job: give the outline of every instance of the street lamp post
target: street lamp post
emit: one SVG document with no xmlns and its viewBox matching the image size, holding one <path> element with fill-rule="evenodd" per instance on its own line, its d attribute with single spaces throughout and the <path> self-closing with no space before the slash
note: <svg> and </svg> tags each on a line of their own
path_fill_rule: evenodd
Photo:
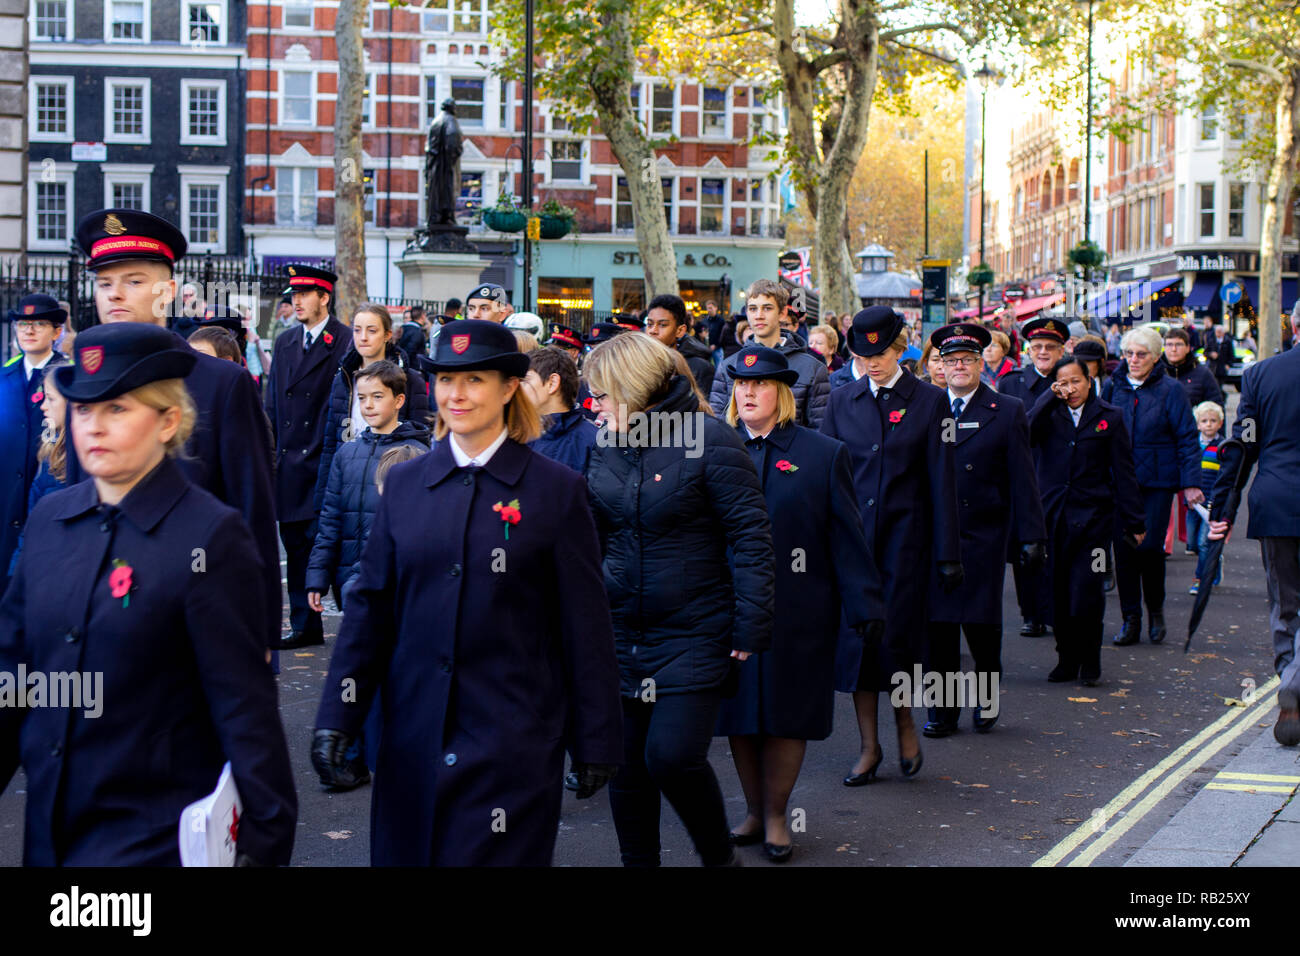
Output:
<svg viewBox="0 0 1300 956">
<path fill-rule="evenodd" d="M 1086 4 L 1087 14 L 1086 97 L 1085 109 L 1084 166 L 1085 179 L 1083 201 L 1083 215 L 1084 221 L 1083 242 L 1088 242 L 1091 238 L 1091 152 L 1092 104 L 1093 14 L 1093 0 L 1075 0 L 1082 5 Z"/>
<path fill-rule="evenodd" d="M 984 266 L 986 262 L 985 255 L 985 132 L 986 98 L 988 87 L 996 74 L 990 67 L 986 58 L 983 64 L 974 74 L 980 82 L 981 88 L 980 156 L 980 188 L 979 247 L 980 265 Z M 985 283 L 979 283 L 979 302 L 977 320 L 983 320 L 985 292 Z"/>
</svg>

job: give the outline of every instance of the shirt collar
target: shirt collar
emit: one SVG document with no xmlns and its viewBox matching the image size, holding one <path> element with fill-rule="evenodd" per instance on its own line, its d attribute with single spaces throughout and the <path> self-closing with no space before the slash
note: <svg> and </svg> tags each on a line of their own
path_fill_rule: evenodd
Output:
<svg viewBox="0 0 1300 956">
<path fill-rule="evenodd" d="M 305 330 L 305 335 L 310 341 L 314 341 L 318 336 L 319 331 L 328 323 L 330 317 L 326 316 L 327 317 L 313 326 L 304 326 Z"/>
<path fill-rule="evenodd" d="M 165 456 L 160 464 L 131 489 L 117 506 L 121 514 L 143 533 L 150 533 L 187 491 L 189 484 L 177 463 L 170 456 Z M 64 520 L 75 518 L 98 507 L 100 502 L 93 478 L 88 478 L 71 488 L 65 496 L 62 505 L 53 516 L 57 519 Z"/>
<path fill-rule="evenodd" d="M 473 458 L 469 457 L 460 446 L 457 438 L 454 434 L 449 436 L 449 445 L 457 466 L 462 468 L 472 465 L 485 466 L 506 440 L 508 436 L 508 429 L 504 426 L 497 438 L 482 452 Z"/>
<path fill-rule="evenodd" d="M 896 386 L 904 371 L 903 367 L 899 364 L 893 377 L 886 383 L 879 385 L 873 380 L 870 381 L 870 386 L 873 396 L 878 395 L 880 388 L 892 388 Z"/>
<path fill-rule="evenodd" d="M 978 390 L 978 386 L 967 394 L 963 396 L 959 396 L 948 386 L 947 391 L 950 408 L 953 403 L 959 399 L 963 402 L 963 409 L 970 406 Z"/>
<path fill-rule="evenodd" d="M 23 359 L 23 364 L 26 377 L 30 378 L 33 371 L 37 369 L 44 369 L 50 362 L 53 358 L 54 354 L 52 350 L 41 362 L 34 364 L 30 363 L 25 353 Z"/>
</svg>

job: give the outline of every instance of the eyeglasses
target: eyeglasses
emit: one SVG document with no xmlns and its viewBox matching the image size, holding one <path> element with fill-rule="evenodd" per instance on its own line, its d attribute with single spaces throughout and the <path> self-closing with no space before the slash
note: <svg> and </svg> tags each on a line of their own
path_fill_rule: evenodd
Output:
<svg viewBox="0 0 1300 956">
<path fill-rule="evenodd" d="M 27 332 L 31 332 L 36 331 L 42 328 L 53 328 L 53 323 L 45 321 L 25 320 L 21 320 L 14 323 L 15 327 L 20 331 Z"/>
<path fill-rule="evenodd" d="M 1141 358 L 1149 356 L 1149 351 L 1145 350 L 1139 350 L 1131 349 L 1122 351 L 1122 355 L 1127 358 Z"/>
<path fill-rule="evenodd" d="M 942 364 L 949 367 L 972 366 L 976 365 L 981 360 L 977 357 L 973 356 L 967 357 L 942 357 Z"/>
</svg>

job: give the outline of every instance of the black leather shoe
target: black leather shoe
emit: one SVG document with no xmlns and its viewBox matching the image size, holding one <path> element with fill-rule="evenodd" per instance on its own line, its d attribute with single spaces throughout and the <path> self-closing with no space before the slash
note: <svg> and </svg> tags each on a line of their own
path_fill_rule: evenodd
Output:
<svg viewBox="0 0 1300 956">
<path fill-rule="evenodd" d="M 763 841 L 763 833 L 761 829 L 747 834 L 740 834 L 733 832 L 728 833 L 730 843 L 734 846 L 740 847 L 753 845 Z"/>
<path fill-rule="evenodd" d="M 925 737 L 934 738 L 943 738 L 951 735 L 957 732 L 960 727 L 954 722 L 935 720 L 925 722 L 921 732 Z"/>
<path fill-rule="evenodd" d="M 1141 619 L 1140 615 L 1126 617 L 1122 626 L 1121 632 L 1113 637 L 1112 643 L 1117 646 L 1126 646 L 1137 644 L 1140 640 Z"/>
<path fill-rule="evenodd" d="M 791 859 L 793 848 L 792 844 L 788 845 L 778 845 L 767 842 L 763 842 L 763 852 L 769 862 L 776 863 L 785 863 Z"/>
<path fill-rule="evenodd" d="M 1057 665 L 1049 674 L 1047 678 L 1049 682 L 1057 683 L 1073 681 L 1078 677 L 1079 671 L 1079 665 L 1065 662 L 1060 660 Z"/>
<path fill-rule="evenodd" d="M 1040 622 L 1034 621 L 1026 618 L 1019 632 L 1020 636 L 1029 637 L 1041 637 L 1046 635 L 1047 630 L 1045 625 Z"/>
<path fill-rule="evenodd" d="M 883 750 L 874 763 L 864 773 L 851 773 L 843 779 L 843 785 L 850 787 L 859 787 L 869 784 L 876 775 L 879 767 L 883 761 Z"/>
<path fill-rule="evenodd" d="M 564 775 L 564 788 L 569 791 L 577 791 L 580 787 L 580 782 L 577 774 L 571 771 Z"/>
<path fill-rule="evenodd" d="M 988 733 L 993 728 L 997 721 L 997 716 L 989 717 L 982 717 L 980 711 L 977 707 L 974 711 L 974 729 L 980 733 Z"/>
<path fill-rule="evenodd" d="M 923 753 L 919 748 L 916 757 L 909 760 L 900 756 L 900 769 L 905 777 L 913 777 L 920 771 L 923 761 Z"/>
<path fill-rule="evenodd" d="M 1100 682 L 1100 669 L 1094 670 L 1083 668 L 1080 673 L 1080 678 L 1083 684 L 1088 687 L 1096 687 Z"/>
<path fill-rule="evenodd" d="M 276 649 L 281 650 L 289 650 L 309 646 L 316 646 L 325 644 L 323 634 L 314 636 L 295 631 L 287 637 L 281 639 Z"/>
<path fill-rule="evenodd" d="M 1149 612 L 1149 619 L 1150 619 L 1148 636 L 1151 643 L 1155 644 L 1159 644 L 1165 639 L 1167 632 L 1162 612 Z"/>
</svg>

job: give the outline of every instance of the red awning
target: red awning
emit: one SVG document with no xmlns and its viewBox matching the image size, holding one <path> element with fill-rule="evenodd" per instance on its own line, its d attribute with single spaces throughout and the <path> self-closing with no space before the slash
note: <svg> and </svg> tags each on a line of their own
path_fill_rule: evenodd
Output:
<svg viewBox="0 0 1300 956">
<path fill-rule="evenodd" d="M 978 307 L 955 311 L 951 313 L 950 317 L 951 321 L 961 321 L 975 317 L 979 312 Z M 985 303 L 983 315 L 987 316 L 993 314 L 1003 307 L 1001 303 L 996 301 Z"/>
<path fill-rule="evenodd" d="M 1047 295 L 1024 299 L 1014 303 L 1015 315 L 1017 321 L 1033 315 L 1054 304 L 1063 301 L 1065 293 L 1054 293 Z"/>
</svg>

